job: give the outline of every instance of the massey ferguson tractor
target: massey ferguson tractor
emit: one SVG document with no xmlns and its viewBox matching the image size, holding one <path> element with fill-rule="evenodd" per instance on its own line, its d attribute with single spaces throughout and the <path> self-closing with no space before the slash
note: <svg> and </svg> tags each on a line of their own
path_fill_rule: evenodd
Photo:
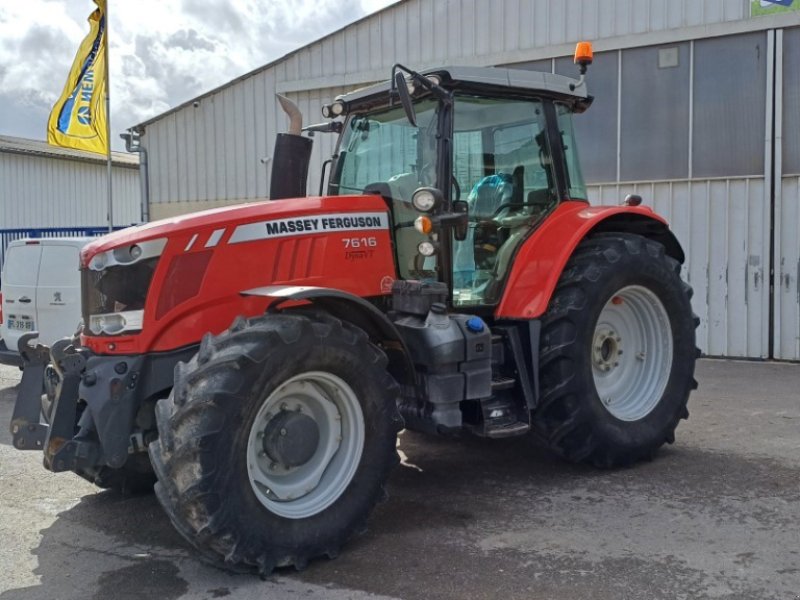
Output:
<svg viewBox="0 0 800 600">
<path fill-rule="evenodd" d="M 16 448 L 42 450 L 47 470 L 72 471 L 102 487 L 130 490 L 152 486 L 175 527 L 206 559 L 228 569 L 268 574 L 278 566 L 302 568 L 316 556 L 334 557 L 352 535 L 362 530 L 397 461 L 396 438 L 402 428 L 445 436 L 472 434 L 490 439 L 531 434 L 567 460 L 614 468 L 652 457 L 686 416 L 697 353 L 690 287 L 679 276 L 684 253 L 665 221 L 634 196 L 615 206 L 590 206 L 579 166 L 571 116 L 591 106 L 583 78 L 500 68 L 439 68 L 418 73 L 396 64 L 389 81 L 340 96 L 322 109 L 327 121 L 304 132 L 339 134 L 335 153 L 321 175 L 323 195 L 305 196 L 312 139 L 303 135 L 292 105 L 293 129 L 276 140 L 270 200 L 212 210 L 117 231 L 87 245 L 81 255 L 83 321 L 78 335 L 48 347 L 32 344 L 34 333 L 19 342 L 25 366 L 11 426 Z M 578 56 L 583 72 L 591 55 Z"/>
</svg>

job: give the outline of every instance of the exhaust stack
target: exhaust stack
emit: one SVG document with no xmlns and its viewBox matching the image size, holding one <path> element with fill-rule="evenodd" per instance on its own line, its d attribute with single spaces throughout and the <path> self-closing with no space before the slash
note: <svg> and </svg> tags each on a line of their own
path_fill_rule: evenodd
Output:
<svg viewBox="0 0 800 600">
<path fill-rule="evenodd" d="M 306 197 L 307 179 L 313 141 L 301 136 L 302 128 L 302 114 L 297 106 L 290 100 L 284 96 L 277 94 L 278 101 L 290 120 L 289 132 L 277 134 L 273 155 L 269 199 L 276 200 L 291 198 Z"/>
</svg>

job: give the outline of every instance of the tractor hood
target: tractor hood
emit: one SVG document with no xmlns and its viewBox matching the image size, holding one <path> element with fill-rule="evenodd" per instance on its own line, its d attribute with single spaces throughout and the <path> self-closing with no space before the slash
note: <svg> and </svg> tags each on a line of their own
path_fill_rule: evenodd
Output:
<svg viewBox="0 0 800 600">
<path fill-rule="evenodd" d="M 151 240 L 184 238 L 196 236 L 195 243 L 208 245 L 212 235 L 217 238 L 215 243 L 226 243 L 238 226 L 267 221 L 316 216 L 323 217 L 327 214 L 338 213 L 388 211 L 385 202 L 378 196 L 347 196 L 308 197 L 277 201 L 262 201 L 224 207 L 178 216 L 120 230 L 101 237 L 85 246 L 81 253 L 81 266 L 86 266 L 95 255 L 113 249 L 137 244 Z M 308 226 L 313 227 L 316 223 L 312 222 Z"/>
</svg>

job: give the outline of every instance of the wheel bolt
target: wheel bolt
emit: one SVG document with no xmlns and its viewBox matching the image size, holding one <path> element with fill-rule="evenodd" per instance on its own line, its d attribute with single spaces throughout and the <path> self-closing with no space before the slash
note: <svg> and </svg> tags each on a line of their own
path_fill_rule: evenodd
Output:
<svg viewBox="0 0 800 600">
<path fill-rule="evenodd" d="M 258 452 L 258 457 L 260 458 L 264 458 L 266 455 L 265 450 L 264 452 L 263 450 Z"/>
<path fill-rule="evenodd" d="M 286 436 L 287 434 L 287 430 L 285 428 L 281 428 L 280 433 L 281 436 Z"/>
<path fill-rule="evenodd" d="M 273 462 L 271 462 L 269 466 L 270 471 L 271 470 L 275 470 L 277 467 L 278 466 L 277 463 Z"/>
<path fill-rule="evenodd" d="M 280 410 L 282 411 L 286 411 L 288 408 L 288 406 L 285 402 L 280 404 Z"/>
</svg>

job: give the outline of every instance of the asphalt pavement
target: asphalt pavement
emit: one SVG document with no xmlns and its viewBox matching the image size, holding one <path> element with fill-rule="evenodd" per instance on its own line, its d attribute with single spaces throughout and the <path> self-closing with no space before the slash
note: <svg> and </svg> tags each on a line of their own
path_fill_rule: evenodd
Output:
<svg viewBox="0 0 800 600">
<path fill-rule="evenodd" d="M 399 440 L 403 461 L 390 480 L 388 501 L 378 507 L 365 534 L 348 544 L 338 559 L 313 561 L 305 572 L 281 571 L 266 581 L 247 575 L 233 575 L 203 564 L 172 528 L 153 495 L 128 497 L 101 491 L 72 474 L 51 474 L 41 466 L 41 453 L 14 451 L 7 428 L 20 375 L 16 368 L 0 368 L 0 600 L 145 599 L 175 600 L 248 599 L 468 599 L 764 599 L 790 600 L 800 598 L 800 364 L 701 360 L 698 364 L 699 389 L 690 399 L 690 419 L 679 427 L 675 444 L 664 449 L 654 461 L 610 472 L 567 464 L 525 439 L 491 441 L 472 438 L 451 441 L 404 432 Z"/>
</svg>

